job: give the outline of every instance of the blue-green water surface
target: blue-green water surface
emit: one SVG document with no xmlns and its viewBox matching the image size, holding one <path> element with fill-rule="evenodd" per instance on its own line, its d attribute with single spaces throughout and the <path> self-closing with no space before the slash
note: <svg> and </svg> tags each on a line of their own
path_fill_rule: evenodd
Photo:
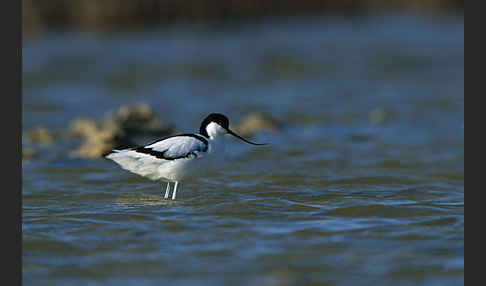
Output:
<svg viewBox="0 0 486 286">
<path fill-rule="evenodd" d="M 147 31 L 124 31 L 96 34 L 52 31 L 34 39 L 23 39 L 23 130 L 41 125 L 58 134 L 56 143 L 35 148 L 39 154 L 22 165 L 22 264 L 24 285 L 462 285 L 464 277 L 464 22 L 462 17 L 427 17 L 398 16 L 349 19 L 274 20 L 237 27 L 203 28 L 180 27 Z M 229 164 L 205 177 L 183 182 L 178 201 L 164 201 L 159 194 L 166 186 L 130 174 L 108 160 L 74 158 L 71 152 L 82 143 L 63 135 L 72 120 L 80 116 L 99 118 L 123 105 L 146 102 L 161 119 L 184 132 L 196 131 L 202 118 L 210 112 L 223 112 L 235 124 L 251 111 L 263 111 L 283 123 L 279 132 L 260 132 L 251 138 L 258 142 L 271 142 L 270 147 L 258 148 L 229 139 Z"/>
</svg>

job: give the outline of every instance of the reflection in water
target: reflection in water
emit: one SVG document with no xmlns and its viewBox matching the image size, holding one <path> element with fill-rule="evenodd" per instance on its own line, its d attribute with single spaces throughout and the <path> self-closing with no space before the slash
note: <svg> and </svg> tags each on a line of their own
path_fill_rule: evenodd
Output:
<svg viewBox="0 0 486 286">
<path fill-rule="evenodd" d="M 180 203 L 181 197 L 177 200 L 170 200 L 164 199 L 163 195 L 152 195 L 140 193 L 135 194 L 126 194 L 118 196 L 115 200 L 115 206 L 121 208 L 135 208 L 147 206 L 170 206 L 175 205 Z"/>
</svg>

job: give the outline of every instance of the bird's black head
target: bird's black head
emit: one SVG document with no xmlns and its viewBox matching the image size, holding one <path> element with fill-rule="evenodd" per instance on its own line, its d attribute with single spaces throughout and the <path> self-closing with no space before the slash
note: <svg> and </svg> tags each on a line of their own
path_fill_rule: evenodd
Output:
<svg viewBox="0 0 486 286">
<path fill-rule="evenodd" d="M 210 113 L 202 122 L 200 128 L 200 134 L 205 135 L 203 136 L 209 137 L 207 131 L 206 127 L 212 122 L 213 122 L 219 125 L 226 130 L 230 129 L 229 128 L 229 122 L 228 118 L 224 115 L 219 113 Z"/>
<path fill-rule="evenodd" d="M 231 130 L 229 128 L 229 122 L 228 118 L 224 115 L 219 113 L 211 113 L 202 121 L 199 132 L 200 134 L 206 136 L 204 137 L 211 138 L 208 132 L 208 128 L 212 134 L 211 136 L 216 136 L 219 134 L 230 134 L 234 136 L 247 143 L 255 145 L 267 145 L 265 144 L 260 144 L 251 142 L 243 138 Z M 215 125 L 211 125 L 209 129 L 208 127 L 212 122 L 220 126 L 222 128 L 216 127 L 215 129 Z"/>
</svg>

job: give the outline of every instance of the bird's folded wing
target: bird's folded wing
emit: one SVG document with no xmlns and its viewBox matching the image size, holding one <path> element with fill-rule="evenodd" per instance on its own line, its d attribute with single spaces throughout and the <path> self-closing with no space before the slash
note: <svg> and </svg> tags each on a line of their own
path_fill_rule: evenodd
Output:
<svg viewBox="0 0 486 286">
<path fill-rule="evenodd" d="M 147 154 L 155 157 L 161 159 L 168 160 L 172 160 L 184 158 L 198 157 L 201 152 L 207 151 L 207 143 L 204 142 L 204 138 L 199 138 L 199 136 L 191 135 L 178 135 L 180 136 L 175 136 L 159 141 L 143 147 L 139 147 L 134 150 L 137 152 Z"/>
</svg>

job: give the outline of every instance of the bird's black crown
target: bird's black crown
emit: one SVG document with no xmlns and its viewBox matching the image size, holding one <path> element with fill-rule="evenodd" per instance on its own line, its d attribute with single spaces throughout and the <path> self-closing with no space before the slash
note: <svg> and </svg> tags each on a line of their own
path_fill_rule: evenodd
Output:
<svg viewBox="0 0 486 286">
<path fill-rule="evenodd" d="M 229 122 L 228 118 L 224 115 L 219 113 L 211 113 L 203 120 L 201 124 L 199 133 L 207 137 L 208 137 L 208 135 L 206 129 L 207 125 L 208 125 L 212 122 L 216 123 L 225 129 L 228 130 L 229 126 Z"/>
</svg>

